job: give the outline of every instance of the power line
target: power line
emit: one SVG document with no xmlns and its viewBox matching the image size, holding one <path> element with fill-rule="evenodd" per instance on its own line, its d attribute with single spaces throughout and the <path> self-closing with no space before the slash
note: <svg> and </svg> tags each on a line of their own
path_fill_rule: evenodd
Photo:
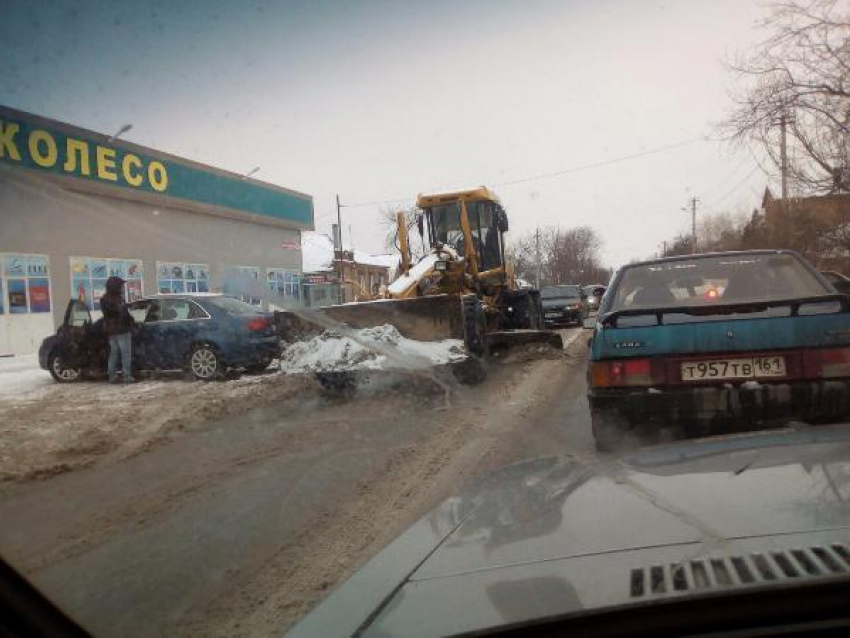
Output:
<svg viewBox="0 0 850 638">
<path fill-rule="evenodd" d="M 735 192 L 751 178 L 761 167 L 757 165 L 751 169 L 738 183 L 722 195 L 707 205 L 708 208 L 712 208 L 727 198 Z"/>
<path fill-rule="evenodd" d="M 553 172 L 540 174 L 508 181 L 493 184 L 494 187 L 508 186 L 561 176 L 568 174 L 602 167 L 650 155 L 657 154 L 702 141 L 717 141 L 707 137 L 697 137 L 661 147 L 653 148 L 623 156 Z M 401 202 L 414 202 L 414 197 L 399 197 L 349 204 L 342 204 L 342 208 L 349 208 L 368 207 Z"/>
<path fill-rule="evenodd" d="M 704 137 L 699 137 L 672 144 L 642 151 L 628 155 L 570 168 L 550 173 L 545 173 L 495 184 L 493 186 L 507 186 L 550 178 L 572 173 L 598 168 L 621 162 L 630 160 L 649 155 L 656 154 L 688 145 L 701 141 L 712 141 L 708 138 Z"/>
</svg>

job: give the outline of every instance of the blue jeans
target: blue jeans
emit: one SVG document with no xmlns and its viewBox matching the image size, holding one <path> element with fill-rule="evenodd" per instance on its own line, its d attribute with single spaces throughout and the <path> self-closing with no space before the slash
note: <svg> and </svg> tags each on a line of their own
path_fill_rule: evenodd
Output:
<svg viewBox="0 0 850 638">
<path fill-rule="evenodd" d="M 123 378 L 125 381 L 132 378 L 131 367 L 131 332 L 115 335 L 110 335 L 109 340 L 108 375 L 110 381 L 116 381 L 116 372 L 118 365 L 119 355 L 121 360 L 123 373 Z"/>
</svg>

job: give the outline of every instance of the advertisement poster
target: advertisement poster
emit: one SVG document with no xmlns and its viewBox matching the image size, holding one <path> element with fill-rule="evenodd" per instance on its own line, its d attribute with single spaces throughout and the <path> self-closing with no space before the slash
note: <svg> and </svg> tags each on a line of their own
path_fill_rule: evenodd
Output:
<svg viewBox="0 0 850 638">
<path fill-rule="evenodd" d="M 116 260 L 114 260 L 109 262 L 109 276 L 117 276 L 123 279 L 127 279 L 127 274 L 125 268 L 125 262 Z"/>
<path fill-rule="evenodd" d="M 89 263 L 90 274 L 93 279 L 105 279 L 109 276 L 108 271 L 107 262 L 102 260 L 91 260 Z"/>
<path fill-rule="evenodd" d="M 74 276 L 83 275 L 88 276 L 89 274 L 88 260 L 86 259 L 76 257 L 72 257 L 70 262 L 71 264 L 71 271 Z"/>
<path fill-rule="evenodd" d="M 3 264 L 6 277 L 22 277 L 26 275 L 25 262 L 25 258 L 19 255 L 5 255 L 3 258 Z"/>
<path fill-rule="evenodd" d="M 106 279 L 93 279 L 91 293 L 92 297 L 90 307 L 95 310 L 100 310 L 99 301 L 102 296 L 106 293 Z"/>
<path fill-rule="evenodd" d="M 28 281 L 28 288 L 30 303 L 30 310 L 34 313 L 50 312 L 51 308 L 50 303 L 50 297 L 49 280 L 46 278 L 30 278 Z"/>
<path fill-rule="evenodd" d="M 44 257 L 31 257 L 33 256 L 27 258 L 27 275 L 30 277 L 48 277 L 48 272 L 47 259 Z"/>
<path fill-rule="evenodd" d="M 139 280 L 128 280 L 125 285 L 126 297 L 128 302 L 136 301 L 143 297 L 142 290 L 142 282 Z"/>
<path fill-rule="evenodd" d="M 90 307 L 92 307 L 91 301 L 92 301 L 90 281 L 87 277 L 80 277 L 75 275 L 73 282 L 73 293 L 76 299 Z"/>
<path fill-rule="evenodd" d="M 126 264 L 126 279 L 142 279 L 142 263 L 138 261 L 127 261 Z"/>
<path fill-rule="evenodd" d="M 26 286 L 26 279 L 7 279 L 6 281 L 8 292 L 9 312 L 12 314 L 18 314 L 27 313 Z"/>
<path fill-rule="evenodd" d="M 162 261 L 158 263 L 157 277 L 161 279 L 183 279 L 183 264 L 179 264 L 172 262 Z"/>
</svg>

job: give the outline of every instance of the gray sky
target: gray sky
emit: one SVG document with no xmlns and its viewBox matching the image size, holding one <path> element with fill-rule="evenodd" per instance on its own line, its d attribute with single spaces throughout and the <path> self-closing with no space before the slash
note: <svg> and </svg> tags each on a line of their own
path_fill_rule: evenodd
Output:
<svg viewBox="0 0 850 638">
<path fill-rule="evenodd" d="M 701 141 L 605 167 L 510 185 L 515 180 L 582 166 L 705 137 L 728 106 L 729 78 L 721 62 L 757 38 L 753 25 L 766 9 L 748 0 L 677 1 L 575 0 L 376 1 L 198 2 L 32 2 L 11 0 L 0 23 L 0 103 L 110 134 L 127 122 L 134 124 L 126 139 L 243 174 L 259 164 L 258 178 L 314 195 L 318 230 L 328 230 L 335 217 L 334 193 L 350 204 L 414 196 L 418 193 L 486 184 L 496 189 L 509 213 L 514 237 L 542 225 L 592 225 L 605 239 L 604 259 L 612 265 L 654 253 L 660 241 L 688 228 L 690 218 L 681 209 L 692 194 L 702 198 L 704 211 L 752 210 L 767 179 L 746 151 L 732 152 L 721 143 Z M 385 241 L 375 205 L 343 209 L 344 232 L 351 225 L 356 248 L 381 252 Z"/>
</svg>

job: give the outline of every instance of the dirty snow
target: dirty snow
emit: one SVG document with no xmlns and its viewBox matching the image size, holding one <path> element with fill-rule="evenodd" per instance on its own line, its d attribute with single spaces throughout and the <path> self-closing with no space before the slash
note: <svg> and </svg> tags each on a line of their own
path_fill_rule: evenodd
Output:
<svg viewBox="0 0 850 638">
<path fill-rule="evenodd" d="M 395 368 L 423 368 L 463 360 L 466 356 L 461 340 L 452 339 L 430 342 L 412 340 L 402 336 L 393 325 L 385 325 L 375 327 L 352 330 L 344 334 L 332 331 L 326 331 L 310 340 L 294 343 L 286 348 L 280 360 L 281 371 L 285 373 L 324 372 L 356 370 L 373 370 Z"/>
<path fill-rule="evenodd" d="M 48 371 L 42 370 L 39 366 L 37 354 L 0 358 L 0 398 L 13 398 L 36 394 L 42 389 L 52 387 L 55 383 Z"/>
</svg>

